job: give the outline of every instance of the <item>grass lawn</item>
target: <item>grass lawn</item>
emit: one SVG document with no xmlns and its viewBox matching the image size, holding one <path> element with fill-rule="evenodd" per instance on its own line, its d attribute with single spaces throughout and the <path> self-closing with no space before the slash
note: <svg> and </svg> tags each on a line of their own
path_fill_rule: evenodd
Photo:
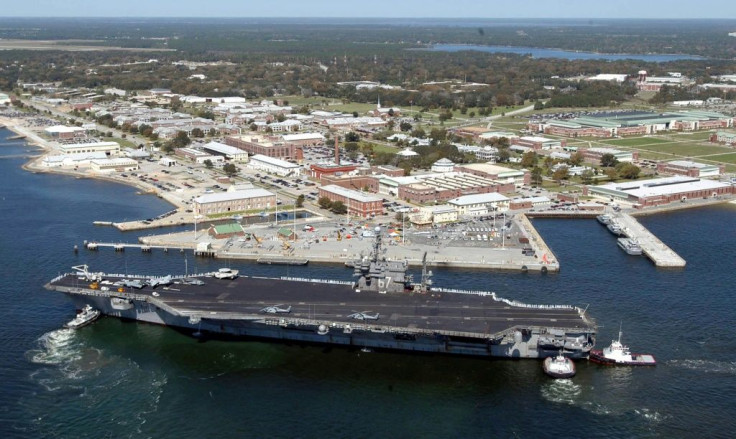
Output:
<svg viewBox="0 0 736 439">
<path fill-rule="evenodd" d="M 715 155 L 702 158 L 707 161 L 716 162 L 730 164 L 736 164 L 736 152 L 730 152 L 730 153 Z"/>
<path fill-rule="evenodd" d="M 395 154 L 401 150 L 401 148 L 397 147 L 392 147 L 381 144 L 369 142 L 364 143 L 368 143 L 372 146 L 374 154 L 375 153 L 388 153 Z"/>
<path fill-rule="evenodd" d="M 671 141 L 658 138 L 654 137 L 636 137 L 630 138 L 615 139 L 602 141 L 602 142 L 613 145 L 618 146 L 641 147 L 640 146 L 666 143 L 670 143 Z"/>
<path fill-rule="evenodd" d="M 113 138 L 106 138 L 105 140 L 113 141 L 119 144 L 121 148 L 137 148 L 137 145 L 131 141 L 130 141 L 126 139 L 117 138 L 111 137 Z"/>
<path fill-rule="evenodd" d="M 701 145 L 686 143 L 668 143 L 666 144 L 641 146 L 636 149 L 662 153 L 672 155 L 676 155 L 690 157 L 695 157 L 714 154 L 720 154 L 734 151 L 729 148 L 719 146 Z"/>
</svg>

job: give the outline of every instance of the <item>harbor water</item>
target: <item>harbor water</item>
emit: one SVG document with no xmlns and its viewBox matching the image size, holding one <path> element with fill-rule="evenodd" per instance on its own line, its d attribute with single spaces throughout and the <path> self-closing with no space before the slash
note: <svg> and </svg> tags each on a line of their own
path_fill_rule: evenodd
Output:
<svg viewBox="0 0 736 439">
<path fill-rule="evenodd" d="M 0 129 L 0 260 L 0 325 L 3 354 L 0 358 L 0 434 L 2 438 L 363 437 L 538 437 L 561 436 L 605 438 L 674 437 L 732 437 L 736 427 L 736 335 L 734 322 L 736 271 L 736 205 L 724 205 L 640 218 L 643 224 L 688 261 L 684 270 L 660 270 L 644 257 L 628 256 L 618 248 L 614 237 L 594 220 L 534 220 L 535 226 L 561 262 L 561 273 L 553 274 L 451 270 L 435 270 L 436 286 L 493 291 L 505 298 L 541 304 L 571 304 L 586 307 L 599 324 L 598 348 L 609 344 L 623 324 L 623 340 L 635 352 L 653 353 L 659 364 L 654 368 L 609 368 L 578 361 L 578 374 L 571 380 L 552 380 L 542 372 L 541 361 L 466 358 L 356 351 L 274 343 L 198 340 L 169 328 L 103 317 L 91 326 L 74 331 L 61 328 L 75 313 L 66 296 L 43 289 L 45 283 L 74 265 L 88 264 L 93 271 L 160 275 L 210 271 L 225 265 L 256 275 L 351 279 L 352 271 L 340 266 L 319 265 L 303 267 L 271 266 L 196 258 L 189 252 L 86 251 L 82 241 L 136 242 L 140 232 L 121 233 L 112 228 L 92 225 L 94 220 L 119 221 L 152 217 L 172 208 L 154 195 L 136 195 L 136 189 L 107 182 L 26 171 L 20 167 L 37 151 L 21 141 L 6 140 L 12 133 Z"/>
</svg>

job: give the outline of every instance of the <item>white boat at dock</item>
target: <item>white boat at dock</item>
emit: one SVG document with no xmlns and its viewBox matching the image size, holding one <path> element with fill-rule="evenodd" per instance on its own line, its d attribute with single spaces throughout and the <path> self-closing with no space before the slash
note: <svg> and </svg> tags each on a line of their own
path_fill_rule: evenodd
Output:
<svg viewBox="0 0 736 439">
<path fill-rule="evenodd" d="M 607 225 L 608 230 L 613 234 L 617 236 L 621 236 L 625 234 L 622 227 L 618 224 L 614 222 L 611 222 L 611 223 Z"/>
<path fill-rule="evenodd" d="M 637 241 L 632 238 L 622 237 L 617 239 L 617 245 L 622 249 L 629 255 L 640 255 L 644 252 L 641 247 Z"/>
</svg>

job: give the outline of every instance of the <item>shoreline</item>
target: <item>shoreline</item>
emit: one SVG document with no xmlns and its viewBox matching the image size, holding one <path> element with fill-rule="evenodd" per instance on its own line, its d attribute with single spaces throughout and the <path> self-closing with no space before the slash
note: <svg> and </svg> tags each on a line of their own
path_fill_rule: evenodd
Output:
<svg viewBox="0 0 736 439">
<path fill-rule="evenodd" d="M 392 247 L 392 259 L 404 259 L 412 266 L 422 266 L 422 253 L 427 253 L 427 263 L 430 267 L 549 272 L 558 272 L 562 265 L 528 218 L 543 212 L 532 212 L 518 212 L 514 220 L 522 235 L 530 239 L 526 244 L 517 243 L 515 247 L 501 248 L 490 246 L 468 247 L 437 244 L 414 244 L 414 248 L 404 245 Z M 235 259 L 255 262 L 261 258 L 304 258 L 311 262 L 341 265 L 359 258 L 360 254 L 369 249 L 356 244 L 362 240 L 355 239 L 338 244 L 316 241 L 320 246 L 314 245 L 313 238 L 296 243 L 266 242 L 272 244 L 269 249 L 230 249 L 234 244 L 232 240 L 215 240 L 210 238 L 205 231 L 207 220 L 202 222 L 202 236 L 192 240 L 189 232 L 158 234 L 139 238 L 139 242 L 155 246 L 196 250 L 204 237 L 211 248 L 211 255 L 219 259 Z M 113 221 L 104 222 L 122 231 L 143 230 L 193 224 L 196 220 L 184 218 L 186 205 L 180 204 L 157 192 L 154 187 L 136 179 L 127 179 L 66 169 L 48 168 L 39 165 L 40 161 L 53 150 L 48 142 L 27 128 L 19 125 L 17 120 L 0 117 L 0 124 L 12 132 L 24 136 L 26 145 L 41 149 L 43 154 L 33 157 L 21 167 L 28 172 L 65 175 L 77 178 L 94 179 L 123 184 L 136 188 L 143 194 L 155 195 L 172 205 L 177 212 L 176 218 L 168 218 L 144 224 L 142 219 L 121 223 Z M 673 203 L 643 211 L 630 209 L 627 213 L 633 216 L 643 216 L 731 202 L 736 203 L 733 199 L 695 200 L 685 203 Z M 266 223 L 243 228 L 247 232 L 256 234 L 273 233 L 273 226 Z M 533 248 L 535 255 L 531 258 L 510 252 L 527 246 Z M 305 221 L 318 223 L 326 220 L 318 216 Z M 273 250 L 284 245 L 282 250 Z M 563 217 L 576 215 L 559 215 Z"/>
</svg>

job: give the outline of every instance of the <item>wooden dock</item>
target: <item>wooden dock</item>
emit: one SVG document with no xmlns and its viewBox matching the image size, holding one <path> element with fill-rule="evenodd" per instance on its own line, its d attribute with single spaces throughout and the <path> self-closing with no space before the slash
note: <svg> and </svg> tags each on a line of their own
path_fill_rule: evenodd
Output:
<svg viewBox="0 0 736 439">
<path fill-rule="evenodd" d="M 635 239 L 641 247 L 644 254 L 652 260 L 657 267 L 664 267 L 677 268 L 686 266 L 686 261 L 666 245 L 634 218 L 628 214 L 619 212 L 611 215 L 615 222 L 619 224 L 623 229 L 624 233 L 627 237 Z"/>
</svg>

